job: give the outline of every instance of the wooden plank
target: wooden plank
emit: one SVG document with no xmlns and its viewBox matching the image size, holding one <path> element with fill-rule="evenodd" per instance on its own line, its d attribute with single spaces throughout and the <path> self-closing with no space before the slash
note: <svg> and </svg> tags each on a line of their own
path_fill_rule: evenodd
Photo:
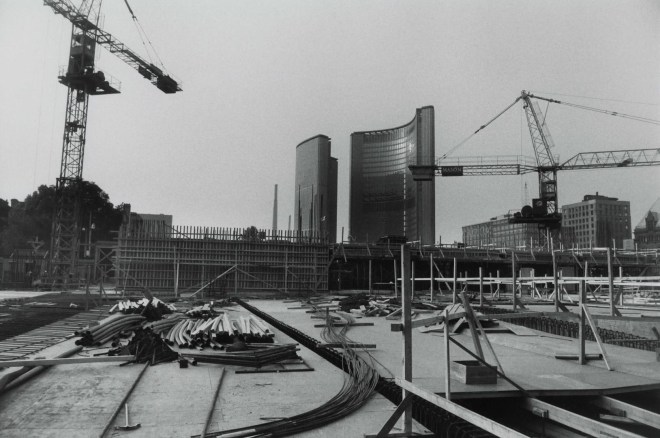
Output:
<svg viewBox="0 0 660 438">
<path fill-rule="evenodd" d="M 622 411 L 625 415 L 625 417 L 638 422 L 657 429 L 660 429 L 660 414 L 608 397 L 602 396 L 593 401 L 593 403 L 600 407 L 609 411 L 615 410 Z"/>
<path fill-rule="evenodd" d="M 492 420 L 444 398 L 438 395 L 417 387 L 413 384 L 397 377 L 394 382 L 402 388 L 460 418 L 490 433 L 502 438 L 524 438 L 528 436 L 507 427 Z"/>
<path fill-rule="evenodd" d="M 127 355 L 123 356 L 109 356 L 87 357 L 62 358 L 52 359 L 35 359 L 0 361 L 0 367 L 46 366 L 56 365 L 90 363 L 115 362 L 123 362 L 135 360 L 135 356 L 131 355 Z"/>
<path fill-rule="evenodd" d="M 559 423 L 584 433 L 590 436 L 600 437 L 633 438 L 643 438 L 643 436 L 585 417 L 540 400 L 532 398 L 522 398 L 521 405 L 530 412 L 540 409 L 548 412 L 548 419 Z"/>
<path fill-rule="evenodd" d="M 375 437 L 376 438 L 385 438 L 389 437 L 388 433 L 389 433 L 405 410 L 411 405 L 412 401 L 412 394 L 407 394 L 400 404 L 397 407 L 393 413 L 383 426 Z M 370 435 L 366 435 L 365 438 L 369 436 Z"/>
<path fill-rule="evenodd" d="M 352 327 L 361 326 L 374 326 L 374 322 L 371 322 L 367 323 L 352 323 L 348 324 L 344 323 L 338 323 L 332 324 L 331 328 L 332 327 L 342 327 L 347 325 Z M 314 327 L 317 328 L 322 328 L 327 327 L 326 324 L 315 324 Z"/>
<path fill-rule="evenodd" d="M 603 360 L 604 360 L 607 367 L 610 372 L 613 368 L 610 365 L 607 356 L 603 343 L 601 339 L 596 325 L 586 305 L 584 303 L 582 306 L 582 310 L 587 319 L 595 338 L 603 356 Z"/>
<path fill-rule="evenodd" d="M 475 325 L 474 314 L 469 304 L 469 300 L 465 294 L 465 292 L 461 292 L 460 297 L 463 303 L 463 306 L 468 316 L 466 317 L 476 353 L 482 360 L 485 360 L 482 348 L 479 339 Z"/>
</svg>

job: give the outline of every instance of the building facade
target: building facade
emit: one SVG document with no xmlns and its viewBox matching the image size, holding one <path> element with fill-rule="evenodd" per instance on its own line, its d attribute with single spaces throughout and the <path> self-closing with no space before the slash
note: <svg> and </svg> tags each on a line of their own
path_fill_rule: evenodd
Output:
<svg viewBox="0 0 660 438">
<path fill-rule="evenodd" d="M 349 233 L 351 241 L 362 242 L 374 242 L 385 236 L 405 236 L 408 241 L 416 241 L 426 245 L 435 243 L 435 188 L 433 182 L 414 182 L 408 165 L 434 165 L 435 153 L 434 107 L 426 106 L 416 110 L 415 117 L 403 126 L 380 130 L 351 133 L 351 151 Z"/>
<path fill-rule="evenodd" d="M 539 230 L 537 224 L 529 223 L 509 223 L 510 214 L 495 217 L 486 222 L 479 223 L 462 227 L 463 243 L 469 247 L 517 248 L 523 247 L 528 248 L 530 247 L 535 248 L 539 246 Z"/>
<path fill-rule="evenodd" d="M 660 197 L 649 209 L 644 217 L 634 229 L 634 240 L 638 249 L 660 249 Z"/>
<path fill-rule="evenodd" d="M 582 202 L 562 206 L 562 218 L 561 235 L 565 247 L 610 247 L 623 248 L 624 240 L 632 237 L 630 206 L 629 201 L 620 201 L 616 198 L 603 196 L 596 193 L 596 195 L 585 195 Z"/>
<path fill-rule="evenodd" d="M 331 139 L 324 135 L 317 135 L 298 144 L 296 148 L 296 157 L 294 222 L 296 232 L 302 236 L 316 236 L 327 239 L 332 243 L 336 242 L 337 214 L 337 189 L 338 167 L 337 159 L 331 156 Z"/>
</svg>

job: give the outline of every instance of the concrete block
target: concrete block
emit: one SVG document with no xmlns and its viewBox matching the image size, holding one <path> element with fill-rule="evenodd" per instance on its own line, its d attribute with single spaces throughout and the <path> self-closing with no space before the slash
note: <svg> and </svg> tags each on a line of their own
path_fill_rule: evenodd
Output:
<svg viewBox="0 0 660 438">
<path fill-rule="evenodd" d="M 463 360 L 461 361 L 451 361 L 450 368 L 451 376 L 465 384 L 497 384 L 497 374 L 494 369 L 487 367 L 476 360 Z"/>
</svg>

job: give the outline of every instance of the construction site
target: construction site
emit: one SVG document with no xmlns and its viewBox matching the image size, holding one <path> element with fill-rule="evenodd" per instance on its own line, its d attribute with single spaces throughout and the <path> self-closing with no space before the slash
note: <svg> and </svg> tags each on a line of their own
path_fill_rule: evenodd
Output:
<svg viewBox="0 0 660 438">
<path fill-rule="evenodd" d="M 354 151 L 364 147 L 364 170 L 355 164 L 350 172 L 366 174 L 359 202 L 350 201 L 353 228 L 363 230 L 336 242 L 337 210 L 337 159 L 330 156 L 330 137 L 319 135 L 299 144 L 302 158 L 296 162 L 296 217 L 294 227 L 278 228 L 276 184 L 272 228 L 174 225 L 171 215 L 134 213 L 128 203 L 117 209 L 117 228 L 106 230 L 110 240 L 92 240 L 92 213 L 83 218 L 83 165 L 87 134 L 89 97 L 119 94 L 119 83 L 95 67 L 101 47 L 168 96 L 183 92 L 182 83 L 156 62 L 142 57 L 104 29 L 98 1 L 44 0 L 42 4 L 72 28 L 68 58 L 57 79 L 67 92 L 61 163 L 53 194 L 52 231 L 48 245 L 35 236 L 0 261 L 0 437 L 334 437 L 559 438 L 588 437 L 635 438 L 660 436 L 660 247 L 652 246 L 658 216 L 650 210 L 645 217 L 650 245 L 637 245 L 631 237 L 630 204 L 597 194 L 585 196 L 584 218 L 575 211 L 570 228 L 558 200 L 558 172 L 660 166 L 660 148 L 583 152 L 559 162 L 540 104 L 572 105 L 523 90 L 511 105 L 477 129 L 470 138 L 521 102 L 520 131 L 527 122 L 535 158 L 435 157 L 434 107 L 418 108 L 412 122 L 395 128 L 350 134 Z M 512 244 L 440 244 L 435 229 L 435 177 L 521 175 L 538 176 L 538 197 L 500 222 Z M 613 222 L 596 224 L 598 209 L 586 203 L 606 202 Z M 631 120 L 628 114 L 582 106 L 586 110 Z M 394 234 L 385 231 L 390 215 L 401 225 Z M 304 192 L 298 176 L 317 178 Z M 142 29 L 130 4 L 124 2 L 135 24 Z M 451 214 L 450 206 L 442 205 L 440 221 Z M 162 183 L 150 181 L 140 188 L 149 191 Z M 657 120 L 638 117 L 643 123 L 660 124 Z M 600 229 L 603 245 L 593 244 Z M 260 172 L 249 166 L 250 178 Z"/>
</svg>

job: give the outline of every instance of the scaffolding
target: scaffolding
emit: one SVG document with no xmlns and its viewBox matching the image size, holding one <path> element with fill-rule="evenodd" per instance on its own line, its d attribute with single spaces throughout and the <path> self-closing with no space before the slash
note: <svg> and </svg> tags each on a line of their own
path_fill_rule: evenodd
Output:
<svg viewBox="0 0 660 438">
<path fill-rule="evenodd" d="M 126 291 L 147 289 L 177 295 L 201 292 L 219 297 L 269 292 L 295 296 L 328 291 L 328 268 L 330 257 L 330 247 L 327 241 L 316 235 L 302 234 L 296 232 L 261 230 L 251 227 L 245 229 L 189 226 L 171 227 L 161 221 L 143 221 L 121 227 L 118 238 L 118 245 L 115 260 L 115 280 L 117 289 Z"/>
</svg>

